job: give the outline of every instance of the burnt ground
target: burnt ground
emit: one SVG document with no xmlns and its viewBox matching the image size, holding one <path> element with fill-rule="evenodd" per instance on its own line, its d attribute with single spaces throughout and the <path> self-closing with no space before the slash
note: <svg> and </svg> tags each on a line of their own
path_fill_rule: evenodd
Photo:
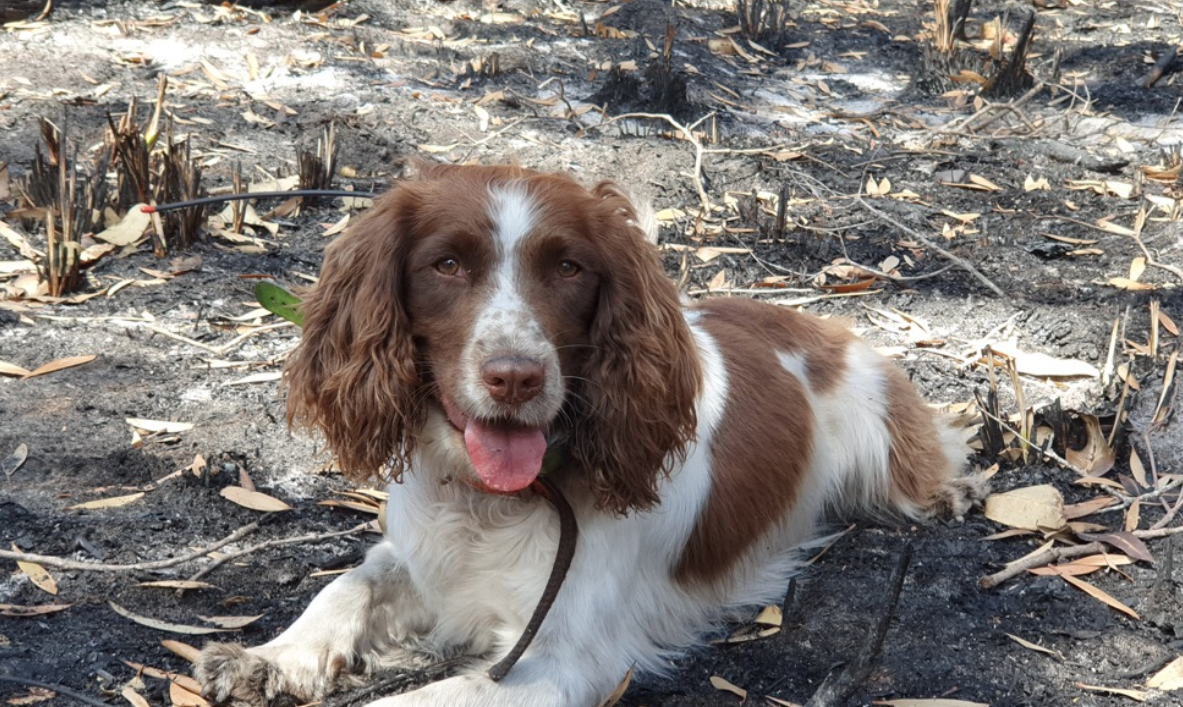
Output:
<svg viewBox="0 0 1183 707">
<path fill-rule="evenodd" d="M 1052 402 L 1107 420 L 1122 406 L 1112 479 L 1131 479 L 1131 440 L 1150 475 L 1183 474 L 1178 385 L 1161 392 L 1183 314 L 1183 275 L 1152 265 L 1127 284 L 1141 251 L 1133 228 L 1140 209 L 1148 215 L 1139 237 L 1160 264 L 1183 266 L 1178 184 L 1143 177 L 1143 167 L 1163 164 L 1183 139 L 1179 63 L 1151 90 L 1139 85 L 1155 58 L 1181 38 L 1178 3 L 1069 0 L 1064 8 L 1039 8 L 1030 70 L 1048 86 L 1012 109 L 977 111 L 972 81 L 935 96 L 915 88 L 929 3 L 912 0 L 795 3 L 785 37 L 754 46 L 737 33 L 730 3 L 702 1 L 440 3 L 350 0 L 323 12 L 119 1 L 60 3 L 45 20 L 20 19 L 25 2 L 7 3 L 0 43 L 0 199 L 8 228 L 43 249 L 43 226 L 16 213 L 18 186 L 34 158 L 39 115 L 66 125 L 81 155 L 102 141 L 106 115 L 153 102 L 158 75 L 169 76 L 166 115 L 203 165 L 207 190 L 226 190 L 237 165 L 250 183 L 293 169 L 295 153 L 335 122 L 340 185 L 383 188 L 409 156 L 452 161 L 516 161 L 531 168 L 570 171 L 586 181 L 615 178 L 647 196 L 658 210 L 670 270 L 696 296 L 752 296 L 839 317 L 894 354 L 931 401 L 964 405 L 991 388 L 990 372 L 973 363 L 983 345 L 1012 339 L 1020 351 L 1091 363 L 1103 377 L 1021 377 L 1028 408 Z M 39 294 L 17 247 L 0 240 L 0 362 L 30 369 L 67 356 L 97 355 L 90 363 L 33 378 L 0 375 L 0 504 L 0 540 L 6 548 L 110 564 L 176 557 L 262 519 L 261 529 L 230 547 L 347 529 L 373 516 L 317 504 L 348 488 L 305 436 L 287 431 L 276 381 L 242 382 L 249 375 L 276 371 L 298 332 L 254 313 L 253 275 L 300 286 L 317 272 L 328 228 L 350 213 L 330 202 L 249 232 L 249 244 L 216 235 L 160 260 L 145 243 L 108 254 L 87 270 L 83 302 L 55 302 Z M 1147 541 L 1155 559 L 1084 577 L 1140 614 L 1133 620 L 1053 576 L 1022 575 L 988 591 L 976 580 L 1042 544 L 1041 535 L 985 540 L 1004 527 L 975 512 L 965 521 L 908 527 L 859 524 L 815 563 L 787 597 L 784 630 L 769 639 L 691 652 L 668 678 L 637 679 L 621 704 L 658 707 L 736 704 L 739 699 L 710 685 L 716 675 L 759 695 L 804 703 L 826 675 L 856 654 L 884 603 L 894 558 L 909 543 L 915 553 L 878 667 L 849 702 L 941 696 L 995 705 L 1118 705 L 1131 698 L 1080 686 L 1143 690 L 1149 704 L 1178 704 L 1180 694 L 1144 688 L 1147 679 L 1183 650 L 1183 575 L 1172 538 Z M 160 640 L 205 641 L 135 623 L 109 606 L 177 624 L 206 625 L 199 616 L 263 616 L 223 639 L 259 644 L 289 624 L 330 577 L 314 573 L 354 564 L 373 538 L 357 536 L 259 550 L 204 576 L 214 588 L 188 592 L 138 586 L 143 581 L 188 578 L 208 559 L 161 571 L 90 572 L 47 567 L 58 585 L 53 598 L 4 559 L 0 605 L 70 604 L 58 614 L 0 618 L 0 698 L 12 704 L 73 702 L 10 682 L 11 677 L 54 683 L 115 704 L 137 672 L 124 661 L 184 672 L 188 665 Z M 1104 495 L 1061 466 L 994 453 L 973 459 L 983 469 L 1001 461 L 996 490 L 1051 483 L 1073 504 Z M 264 516 L 219 495 L 243 474 L 294 510 Z M 647 111 L 694 123 L 704 154 L 696 174 L 694 145 L 662 121 L 606 121 L 596 105 L 612 112 Z M 134 436 L 127 417 L 192 423 L 191 430 Z M 931 248 L 934 242 L 972 264 L 1004 293 L 999 296 Z M 145 490 L 144 497 L 121 507 L 71 511 L 77 503 Z M 1115 360 L 1138 386 L 1121 405 L 1122 383 L 1105 364 L 1116 321 Z M 971 14 L 970 39 L 1006 6 L 982 1 Z M 153 706 L 169 703 L 166 682 L 145 676 L 139 689 Z M 865 290 L 832 289 L 871 270 L 891 271 Z M 1146 529 L 1163 517 L 1162 500 L 1146 499 L 1137 528 Z M 998 372 L 1003 412 L 1019 412 L 1009 377 Z M 191 465 L 198 454 L 209 463 L 204 475 L 168 475 Z M 1085 518 L 1109 529 L 1122 527 L 1122 512 Z M 22 444 L 29 456 L 14 472 L 9 458 Z M 1007 634 L 1040 644 L 1057 655 L 1029 650 Z M 661 59 L 667 27 L 675 28 L 668 62 Z M 696 176 L 714 209 L 701 214 Z M 784 197 L 786 222 L 777 224 L 777 200 Z M 1154 301 L 1165 317 L 1150 326 Z"/>
</svg>

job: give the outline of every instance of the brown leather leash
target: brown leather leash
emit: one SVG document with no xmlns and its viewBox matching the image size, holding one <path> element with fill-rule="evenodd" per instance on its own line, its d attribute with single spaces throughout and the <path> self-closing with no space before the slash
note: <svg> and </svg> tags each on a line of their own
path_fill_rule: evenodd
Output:
<svg viewBox="0 0 1183 707">
<path fill-rule="evenodd" d="M 569 503 L 553 483 L 541 476 L 531 483 L 530 488 L 553 505 L 558 513 L 560 521 L 560 538 L 553 566 L 545 589 L 522 635 L 507 655 L 487 670 L 488 677 L 494 681 L 499 681 L 505 677 L 521 657 L 532 641 L 554 602 L 567 574 L 574 556 L 578 531 L 575 515 Z"/>
</svg>

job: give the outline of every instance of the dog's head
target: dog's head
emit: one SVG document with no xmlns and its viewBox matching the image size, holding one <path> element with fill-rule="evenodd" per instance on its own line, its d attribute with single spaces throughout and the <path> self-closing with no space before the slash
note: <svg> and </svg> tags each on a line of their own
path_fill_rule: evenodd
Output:
<svg viewBox="0 0 1183 707">
<path fill-rule="evenodd" d="M 539 475 L 548 446 L 589 482 L 601 506 L 620 512 L 654 505 L 658 476 L 695 435 L 695 400 L 702 376 L 674 286 L 666 279 L 655 252 L 636 223 L 637 211 L 620 189 L 608 182 L 587 190 L 569 177 L 515 168 L 432 165 L 377 200 L 359 222 L 327 249 L 320 281 L 304 301 L 304 335 L 284 370 L 289 392 L 289 421 L 322 430 L 345 471 L 362 480 L 390 469 L 397 479 L 420 446 L 431 445 L 488 488 L 511 493 L 527 486 Z"/>
</svg>

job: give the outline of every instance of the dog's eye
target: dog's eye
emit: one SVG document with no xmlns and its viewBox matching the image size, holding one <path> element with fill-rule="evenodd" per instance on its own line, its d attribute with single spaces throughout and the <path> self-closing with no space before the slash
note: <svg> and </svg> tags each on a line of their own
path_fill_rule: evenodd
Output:
<svg viewBox="0 0 1183 707">
<path fill-rule="evenodd" d="M 579 265 L 569 260 L 561 260 L 556 269 L 558 276 L 562 278 L 570 278 L 575 276 L 580 273 L 581 269 Z"/>
<path fill-rule="evenodd" d="M 458 276 L 463 274 L 462 268 L 460 262 L 454 258 L 443 258 L 435 264 L 436 270 L 440 273 L 447 276 Z"/>
</svg>

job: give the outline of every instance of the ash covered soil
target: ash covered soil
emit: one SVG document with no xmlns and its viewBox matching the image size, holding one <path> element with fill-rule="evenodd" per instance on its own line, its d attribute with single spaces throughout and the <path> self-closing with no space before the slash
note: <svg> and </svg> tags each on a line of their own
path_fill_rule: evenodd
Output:
<svg viewBox="0 0 1183 707">
<path fill-rule="evenodd" d="M 1115 495 L 1138 494 L 1131 442 L 1151 483 L 1183 472 L 1178 385 L 1166 380 L 1183 315 L 1183 243 L 1178 184 L 1163 177 L 1183 140 L 1177 63 L 1152 89 L 1140 85 L 1154 60 L 1183 34 L 1178 3 L 1071 0 L 1062 8 L 1039 7 L 1029 69 L 1046 86 L 1005 109 L 974 102 L 973 79 L 928 94 L 915 87 L 932 3 L 906 0 L 795 3 L 785 36 L 750 44 L 729 4 L 705 2 L 391 2 L 352 0 L 324 9 L 218 7 L 190 2 L 63 2 L 41 21 L 5 6 L 0 83 L 0 208 L 9 231 L 44 249 L 44 226 L 16 214 L 18 185 L 34 161 L 41 116 L 67 126 L 72 145 L 85 157 L 102 141 L 108 115 L 154 103 L 159 75 L 169 77 L 164 116 L 202 164 L 206 189 L 226 191 L 237 168 L 246 183 L 263 183 L 293 170 L 295 155 L 335 124 L 339 186 L 382 189 L 399 176 L 406 157 L 521 165 L 622 182 L 653 202 L 668 268 L 692 296 L 752 296 L 842 318 L 894 357 L 932 402 L 962 406 L 996 387 L 1005 415 L 1053 402 L 1116 425 Z M 255 311 L 253 284 L 265 275 L 288 287 L 308 284 L 348 209 L 330 200 L 233 239 L 212 229 L 201 243 L 158 259 L 146 242 L 109 253 L 86 270 L 83 301 L 53 302 L 33 286 L 11 237 L 0 245 L 0 363 L 31 369 L 66 357 L 95 355 L 91 362 L 34 377 L 0 376 L 0 491 L 0 541 L 4 548 L 112 565 L 180 557 L 258 520 L 258 530 L 221 550 L 353 528 L 373 515 L 319 504 L 349 489 L 305 435 L 287 431 L 275 376 L 299 332 Z M 620 704 L 657 707 L 737 704 L 740 698 L 711 686 L 714 675 L 761 696 L 804 703 L 827 675 L 855 657 L 885 605 L 890 572 L 907 544 L 915 552 L 878 666 L 848 703 L 944 697 L 994 705 L 1120 705 L 1131 699 L 1103 689 L 1141 690 L 1149 704 L 1178 705 L 1181 693 L 1148 689 L 1144 683 L 1183 651 L 1183 578 L 1174 537 L 1146 541 L 1155 562 L 1141 561 L 1083 577 L 1137 613 L 1135 620 L 1055 576 L 1020 575 L 988 591 L 977 580 L 1045 543 L 1042 533 L 986 541 L 1004 528 L 975 511 L 964 521 L 897 527 L 859 522 L 786 591 L 782 631 L 766 639 L 691 651 L 666 678 L 636 678 Z M 201 578 L 214 587 L 180 592 L 140 583 L 188 578 L 212 562 L 205 558 L 165 570 L 81 571 L 46 566 L 58 588 L 51 597 L 11 560 L 0 560 L 0 606 L 70 605 L 63 612 L 0 617 L 0 701 L 53 705 L 76 702 L 18 681 L 49 682 L 116 705 L 129 682 L 153 705 L 170 704 L 168 684 L 128 664 L 186 673 L 189 665 L 161 640 L 264 642 L 291 623 L 335 571 L 355 565 L 375 535 L 355 534 L 262 549 L 227 562 Z M 996 491 L 1051 483 L 1073 505 L 1106 495 L 1060 465 L 995 451 L 973 457 L 977 468 L 998 467 Z M 974 364 L 984 345 L 1010 343 L 1017 351 L 1054 357 L 1051 371 L 1021 376 L 1021 403 L 1008 375 Z M 209 626 L 201 617 L 262 615 L 241 629 L 202 637 L 162 631 L 118 614 L 112 606 L 174 625 Z M 263 515 L 220 495 L 244 476 L 293 510 Z M 972 9 L 965 52 L 983 54 L 1002 3 L 982 2 Z M 1140 530 L 1158 523 L 1176 497 L 1169 493 L 1141 502 Z M 127 418 L 190 423 L 183 431 L 134 434 Z M 609 119 L 630 111 L 663 114 L 694 127 L 694 142 L 665 120 Z M 1110 511 L 1079 520 L 1120 530 L 1130 514 Z M 1069 361 L 1092 365 L 1102 376 L 1050 377 Z M 71 509 L 80 503 L 144 492 L 118 508 Z M 936 251 L 935 244 L 972 266 L 999 291 Z M 1032 651 L 1011 634 L 1052 651 Z"/>
</svg>

